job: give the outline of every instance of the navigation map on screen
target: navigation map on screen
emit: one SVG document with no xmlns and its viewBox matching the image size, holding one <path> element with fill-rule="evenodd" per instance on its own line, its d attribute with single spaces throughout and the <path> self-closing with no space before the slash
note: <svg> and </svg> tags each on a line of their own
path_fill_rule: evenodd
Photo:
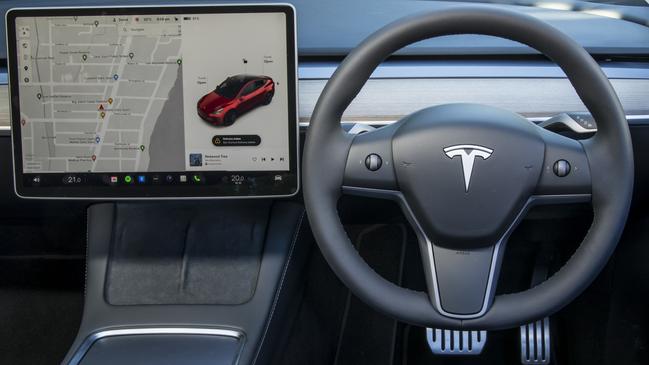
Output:
<svg viewBox="0 0 649 365">
<path fill-rule="evenodd" d="M 284 171 L 289 169 L 289 142 L 288 103 L 286 14 L 276 13 L 171 14 L 157 15 L 25 17 L 16 18 L 16 45 L 23 172 L 28 173 L 199 171 Z"/>
</svg>

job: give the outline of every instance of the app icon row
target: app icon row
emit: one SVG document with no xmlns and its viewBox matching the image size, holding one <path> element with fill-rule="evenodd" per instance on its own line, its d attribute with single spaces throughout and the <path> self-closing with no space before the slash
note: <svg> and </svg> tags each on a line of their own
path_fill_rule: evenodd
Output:
<svg viewBox="0 0 649 365">
<path fill-rule="evenodd" d="M 104 182 L 105 181 L 112 185 L 116 185 L 120 184 L 125 185 L 161 184 L 163 183 L 167 184 L 180 183 L 190 183 L 199 184 L 205 182 L 205 177 L 201 174 L 192 174 L 188 175 L 184 174 L 172 174 L 160 175 L 142 174 L 132 175 L 128 174 L 126 175 L 111 175 L 105 176 Z"/>
</svg>

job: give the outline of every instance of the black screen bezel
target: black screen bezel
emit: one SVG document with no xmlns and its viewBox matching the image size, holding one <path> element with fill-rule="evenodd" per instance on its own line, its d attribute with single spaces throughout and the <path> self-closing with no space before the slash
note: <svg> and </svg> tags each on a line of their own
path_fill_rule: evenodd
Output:
<svg viewBox="0 0 649 365">
<path fill-rule="evenodd" d="M 136 199 L 159 198 L 175 199 L 194 198 L 239 198 L 284 197 L 296 195 L 299 189 L 298 120 L 297 111 L 297 72 L 295 10 L 291 4 L 270 4 L 230 5 L 224 4 L 205 6 L 161 6 L 149 7 L 145 6 L 60 8 L 29 8 L 11 9 L 6 13 L 8 69 L 10 97 L 15 191 L 18 196 L 26 198 L 77 199 Z M 19 17 L 92 16 L 107 16 L 189 14 L 202 14 L 220 13 L 284 13 L 286 17 L 288 99 L 289 171 L 236 171 L 200 172 L 214 176 L 212 181 L 224 181 L 217 184 L 197 185 L 193 184 L 127 185 L 92 185 L 28 186 L 26 182 L 33 174 L 23 174 L 19 94 L 18 80 L 11 75 L 19 75 L 17 68 L 17 58 L 15 20 Z M 244 176 L 256 184 L 236 184 L 227 182 L 230 175 Z M 273 178 L 278 174 L 284 177 L 279 185 Z M 78 174 L 99 175 L 112 174 L 102 172 Z M 42 173 L 47 176 L 53 173 Z M 122 176 L 126 173 L 115 173 Z M 130 174 L 137 175 L 138 171 Z M 196 172 L 190 171 L 188 175 Z"/>
</svg>

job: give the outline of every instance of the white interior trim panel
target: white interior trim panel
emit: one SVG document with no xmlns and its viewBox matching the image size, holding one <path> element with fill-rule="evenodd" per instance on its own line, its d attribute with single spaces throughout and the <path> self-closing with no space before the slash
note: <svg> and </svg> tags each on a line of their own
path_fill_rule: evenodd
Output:
<svg viewBox="0 0 649 365">
<path fill-rule="evenodd" d="M 393 121 L 425 107 L 449 103 L 467 102 L 485 104 L 502 108 L 519 113 L 527 117 L 549 117 L 562 112 L 582 112 L 587 110 L 567 79 L 491 78 L 437 78 L 433 79 L 370 79 L 343 115 L 343 121 Z M 649 115 L 649 80 L 641 79 L 612 79 L 611 81 L 621 100 L 627 115 Z M 299 80 L 299 114 L 301 122 L 308 122 L 320 94 L 327 80 Z"/>
</svg>

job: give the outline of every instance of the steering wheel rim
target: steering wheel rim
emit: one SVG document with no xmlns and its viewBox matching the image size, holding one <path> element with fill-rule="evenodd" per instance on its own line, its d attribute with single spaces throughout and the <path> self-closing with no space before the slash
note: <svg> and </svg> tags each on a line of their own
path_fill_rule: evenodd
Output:
<svg viewBox="0 0 649 365">
<path fill-rule="evenodd" d="M 330 79 L 319 98 L 310 122 L 303 156 L 303 188 L 305 204 L 314 235 L 323 255 L 336 274 L 355 295 L 372 307 L 401 321 L 421 326 L 454 329 L 497 329 L 515 327 L 554 313 L 570 302 L 586 288 L 606 264 L 620 237 L 628 214 L 633 187 L 633 155 L 627 121 L 617 95 L 596 62 L 581 46 L 555 28 L 533 17 L 510 11 L 480 6 L 472 6 L 432 12 L 407 17 L 390 24 L 371 35 L 347 56 Z M 340 126 L 342 114 L 379 64 L 391 54 L 409 44 L 429 38 L 454 34 L 482 34 L 514 40 L 538 50 L 559 65 L 598 124 L 596 136 L 580 142 L 587 164 L 593 215 L 592 226 L 577 250 L 564 266 L 549 279 L 536 287 L 518 293 L 492 296 L 485 311 L 478 316 L 458 316 L 443 312 L 426 293 L 402 288 L 382 278 L 369 267 L 354 249 L 337 215 L 337 202 L 347 178 L 346 165 L 355 138 L 345 133 Z M 534 201 L 530 199 L 517 213 L 512 228 Z M 553 151 L 545 141 L 545 159 Z"/>
</svg>

